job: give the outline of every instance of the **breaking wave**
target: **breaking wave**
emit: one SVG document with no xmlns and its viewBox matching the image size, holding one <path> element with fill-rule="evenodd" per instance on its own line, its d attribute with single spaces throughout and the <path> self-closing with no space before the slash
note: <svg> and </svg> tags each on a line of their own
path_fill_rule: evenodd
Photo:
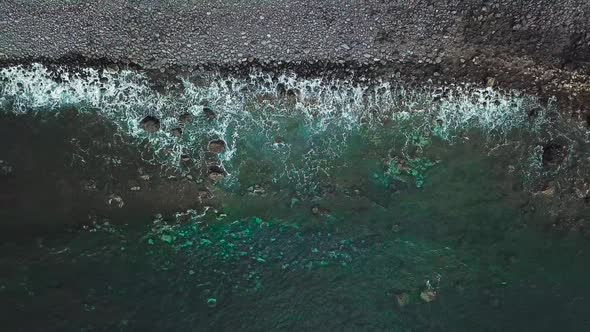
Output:
<svg viewBox="0 0 590 332">
<path fill-rule="evenodd" d="M 140 72 L 125 70 L 116 73 L 90 68 L 72 72 L 65 69 L 50 70 L 39 63 L 28 67 L 18 66 L 0 69 L 0 103 L 3 109 L 18 113 L 56 111 L 72 105 L 82 111 L 95 112 L 113 122 L 119 130 L 141 142 L 147 139 L 155 152 L 154 162 L 186 172 L 189 168 L 182 160 L 190 159 L 194 168 L 216 163 L 228 173 L 223 183 L 228 186 L 245 185 L 246 180 L 240 178 L 241 170 L 257 163 L 260 172 L 265 173 L 273 183 L 294 183 L 301 189 L 312 190 L 317 184 L 317 177 L 330 176 L 333 170 L 346 165 L 350 146 L 356 144 L 356 150 L 369 146 L 387 151 L 389 147 L 398 146 L 402 156 L 417 148 L 421 150 L 435 137 L 450 144 L 469 130 L 478 130 L 491 139 L 500 140 L 514 129 L 537 130 L 545 120 L 544 116 L 530 117 L 531 109 L 542 114 L 545 110 L 534 97 L 519 93 L 452 85 L 444 88 L 409 89 L 399 84 L 381 81 L 366 83 L 343 79 L 304 79 L 292 74 L 277 76 L 258 72 L 242 78 L 218 74 L 181 78 L 181 92 L 164 94 L 152 89 L 149 77 Z M 225 142 L 225 152 L 213 157 L 207 151 L 207 142 L 220 139 Z M 156 133 L 147 133 L 140 124 L 147 115 L 158 119 L 160 127 Z M 407 156 L 415 159 L 421 156 Z"/>
</svg>

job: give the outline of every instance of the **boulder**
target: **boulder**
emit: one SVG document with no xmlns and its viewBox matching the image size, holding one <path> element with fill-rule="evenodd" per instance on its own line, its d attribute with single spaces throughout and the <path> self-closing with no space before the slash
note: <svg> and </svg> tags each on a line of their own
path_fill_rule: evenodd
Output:
<svg viewBox="0 0 590 332">
<path fill-rule="evenodd" d="M 140 121 L 140 125 L 146 132 L 150 133 L 154 133 L 160 130 L 160 120 L 155 117 L 151 116 L 146 116 Z"/>
<path fill-rule="evenodd" d="M 220 139 L 215 139 L 217 140 L 213 140 L 208 143 L 208 151 L 213 153 L 218 154 L 222 153 L 225 151 L 226 143 L 224 140 Z"/>
</svg>

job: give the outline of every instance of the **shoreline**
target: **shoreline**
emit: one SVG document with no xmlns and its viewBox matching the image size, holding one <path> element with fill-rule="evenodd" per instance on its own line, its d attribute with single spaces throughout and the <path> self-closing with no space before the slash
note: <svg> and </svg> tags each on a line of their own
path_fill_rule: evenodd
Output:
<svg viewBox="0 0 590 332">
<path fill-rule="evenodd" d="M 536 96 L 544 104 L 554 97 L 562 113 L 584 126 L 590 129 L 590 68 L 586 71 L 582 69 L 562 69 L 554 65 L 544 65 L 535 63 L 529 58 L 492 58 L 487 55 L 482 54 L 470 61 L 463 63 L 457 59 L 446 59 L 441 64 L 393 63 L 366 64 L 354 62 L 340 63 L 318 61 L 310 62 L 283 63 L 279 62 L 264 64 L 256 61 L 236 64 L 207 63 L 196 66 L 174 66 L 157 69 L 146 69 L 135 63 L 115 62 L 106 58 L 98 59 L 86 58 L 80 55 L 62 57 L 56 60 L 45 58 L 30 59 L 23 61 L 0 61 L 0 68 L 22 65 L 26 67 L 34 63 L 40 63 L 49 69 L 66 68 L 70 73 L 86 67 L 105 70 L 109 67 L 144 72 L 155 87 L 163 87 L 179 78 L 197 74 L 218 74 L 242 78 L 253 72 L 260 72 L 275 75 L 293 73 L 302 78 L 315 78 L 319 77 L 350 80 L 368 83 L 382 80 L 399 83 L 410 88 L 428 87 L 443 88 L 452 85 L 465 85 L 475 88 L 491 87 L 506 91 L 515 90 Z"/>
<path fill-rule="evenodd" d="M 10 0 L 0 3 L 0 60 L 0 67 L 40 62 L 47 66 L 58 65 L 103 67 L 109 64 L 144 71 L 155 80 L 174 80 L 179 74 L 195 71 L 230 73 L 240 75 L 256 70 L 277 73 L 287 71 L 306 76 L 358 77 L 398 80 L 409 85 L 468 83 L 476 85 L 521 90 L 545 100 L 555 96 L 565 113 L 590 127 L 590 21 L 590 3 L 584 0 L 568 0 L 559 2 L 527 0 L 516 2 L 457 0 L 438 1 L 418 0 L 407 2 L 368 0 L 319 1 L 303 0 L 276 2 L 267 0 L 167 1 L 140 0 L 136 1 L 106 0 L 99 3 L 79 1 L 49 0 L 40 1 L 33 7 L 19 1 Z"/>
</svg>

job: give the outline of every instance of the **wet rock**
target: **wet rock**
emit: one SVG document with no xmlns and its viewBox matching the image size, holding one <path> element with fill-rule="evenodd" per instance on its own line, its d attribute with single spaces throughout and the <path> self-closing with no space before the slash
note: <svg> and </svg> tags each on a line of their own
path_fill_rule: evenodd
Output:
<svg viewBox="0 0 590 332">
<path fill-rule="evenodd" d="M 287 90 L 285 86 L 286 85 L 282 83 L 278 83 L 280 84 L 277 84 L 276 89 L 277 95 L 282 98 L 283 97 L 286 95 Z"/>
<path fill-rule="evenodd" d="M 529 119 L 530 118 L 535 118 L 542 112 L 541 108 L 537 107 L 532 107 L 528 112 Z"/>
<path fill-rule="evenodd" d="M 213 153 L 220 154 L 224 152 L 225 150 L 226 145 L 225 141 L 221 139 L 216 139 L 218 140 L 213 140 L 208 143 L 208 151 L 212 152 Z"/>
<path fill-rule="evenodd" d="M 178 138 L 182 137 L 182 129 L 180 128 L 173 128 L 170 133 L 171 133 L 171 135 Z"/>
<path fill-rule="evenodd" d="M 203 112 L 206 118 L 210 121 L 214 120 L 217 116 L 216 114 L 212 109 L 208 107 L 204 107 L 203 110 Z"/>
<path fill-rule="evenodd" d="M 118 74 L 120 70 L 118 65 L 116 64 L 109 64 L 105 67 L 105 71 L 110 74 L 115 75 L 113 74 Z"/>
<path fill-rule="evenodd" d="M 275 96 L 269 93 L 265 93 L 256 96 L 256 99 L 258 103 L 271 103 L 275 101 Z"/>
<path fill-rule="evenodd" d="M 224 178 L 226 173 L 222 166 L 216 165 L 211 165 L 208 170 L 208 177 L 215 182 L 220 180 Z"/>
<path fill-rule="evenodd" d="M 121 196 L 115 194 L 111 194 L 108 199 L 107 201 L 109 205 L 114 206 L 120 208 L 122 208 L 124 205 L 125 204 Z"/>
<path fill-rule="evenodd" d="M 291 102 L 295 101 L 299 98 L 300 94 L 300 91 L 297 89 L 288 89 L 286 92 L 286 96 Z"/>
<path fill-rule="evenodd" d="M 559 144 L 555 143 L 549 143 L 543 146 L 542 163 L 543 166 L 551 166 L 556 164 L 563 160 L 565 156 L 565 147 Z"/>
<path fill-rule="evenodd" d="M 549 184 L 542 188 L 544 189 L 537 194 L 539 194 L 544 197 L 548 198 L 552 198 L 553 197 L 555 193 L 555 188 L 551 185 L 553 184 Z"/>
<path fill-rule="evenodd" d="M 151 116 L 147 116 L 140 121 L 140 125 L 146 132 L 150 133 L 154 133 L 160 130 L 160 120 L 155 117 Z"/>
<path fill-rule="evenodd" d="M 192 115 L 188 113 L 183 113 L 179 118 L 179 120 L 181 123 L 186 125 L 187 124 L 192 123 L 193 119 Z"/>
</svg>

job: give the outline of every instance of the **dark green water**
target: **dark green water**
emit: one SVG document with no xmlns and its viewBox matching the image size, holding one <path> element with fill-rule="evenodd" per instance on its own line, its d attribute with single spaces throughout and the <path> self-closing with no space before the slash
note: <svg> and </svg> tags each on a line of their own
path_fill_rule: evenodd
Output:
<svg viewBox="0 0 590 332">
<path fill-rule="evenodd" d="M 200 152 L 210 138 L 223 138 L 229 146 L 219 158 L 228 173 L 219 183 L 205 182 L 220 203 L 209 208 L 195 204 L 195 209 L 151 218 L 135 217 L 131 207 L 123 220 L 97 219 L 94 224 L 27 236 L 3 234 L 0 249 L 0 308 L 3 331 L 496 331 L 588 331 L 590 327 L 590 245 L 577 232 L 563 233 L 552 229 L 556 220 L 551 197 L 531 193 L 548 174 L 561 174 L 542 165 L 537 147 L 548 127 L 559 129 L 557 124 L 528 119 L 530 106 L 518 104 L 507 108 L 516 114 L 495 113 L 485 106 L 480 110 L 491 124 L 505 123 L 493 117 L 505 116 L 519 124 L 492 129 L 475 120 L 454 131 L 445 127 L 454 117 L 439 121 L 429 113 L 391 121 L 379 116 L 354 118 L 352 122 L 329 112 L 333 108 L 321 97 L 317 108 L 286 109 L 272 113 L 268 102 L 241 100 L 244 113 L 235 113 L 228 99 L 215 99 L 211 107 L 218 113 L 215 121 L 198 120 L 182 128 L 184 137 L 178 148 L 183 153 L 190 153 L 196 163 L 213 158 Z M 41 134 L 47 127 L 55 134 L 57 150 L 59 137 L 82 135 L 43 102 L 39 115 L 10 121 L 30 121 Z M 160 153 L 172 138 L 158 135 L 147 136 L 163 173 L 175 162 Z M 108 115 L 123 136 L 142 141 L 146 136 L 134 129 L 128 112 L 118 116 Z M 5 85 L 6 113 L 15 113 L 22 105 L 27 114 L 40 111 L 28 100 L 18 98 Z M 137 143 L 139 147 L 112 155 L 124 163 L 146 146 Z M 173 171 L 199 177 L 199 165 L 181 165 Z M 8 155 L 25 141 L 16 138 L 1 150 Z M 84 112 L 105 113 L 110 105 L 90 105 Z M 46 220 L 55 224 L 71 224 L 70 220 Z M 390 111 L 384 107 L 371 110 L 383 115 Z M 99 185 L 103 175 L 98 167 L 95 176 Z M 74 163 L 64 173 L 77 171 Z M 340 109 L 348 102 L 340 102 L 334 109 Z"/>
</svg>

